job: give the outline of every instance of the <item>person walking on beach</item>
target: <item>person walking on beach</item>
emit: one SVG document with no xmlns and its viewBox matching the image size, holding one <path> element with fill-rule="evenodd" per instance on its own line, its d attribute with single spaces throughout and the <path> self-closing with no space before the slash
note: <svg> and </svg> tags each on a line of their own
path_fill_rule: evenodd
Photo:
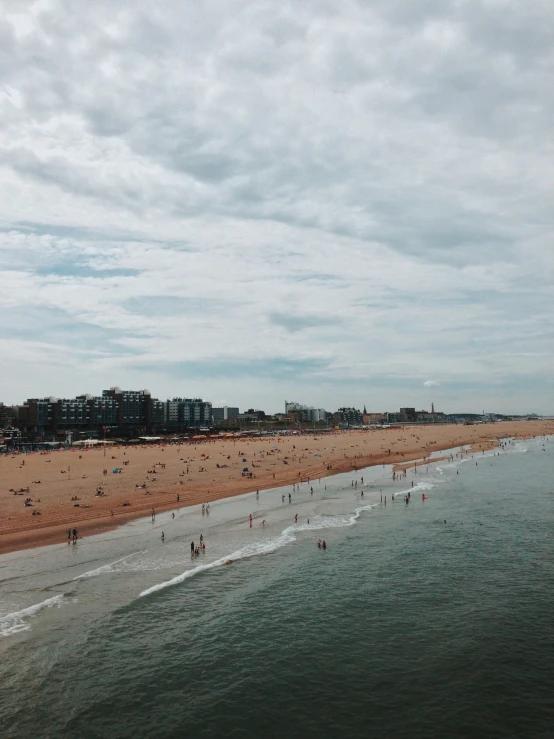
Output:
<svg viewBox="0 0 554 739">
<path fill-rule="evenodd" d="M 76 528 L 73 528 L 73 539 L 74 543 L 76 541 L 78 537 L 78 533 Z"/>
<path fill-rule="evenodd" d="M 71 539 L 71 529 L 68 529 L 68 543 Z"/>
<path fill-rule="evenodd" d="M 249 514 L 249 518 L 250 528 L 252 528 L 252 521 L 253 519 L 252 514 Z"/>
<path fill-rule="evenodd" d="M 152 521 L 156 520 L 155 519 L 155 511 L 153 507 L 152 509 Z"/>
<path fill-rule="evenodd" d="M 297 523 L 298 518 L 298 514 L 295 514 L 295 523 Z"/>
<path fill-rule="evenodd" d="M 161 540 L 164 541 L 165 537 L 165 535 L 163 531 L 162 530 L 161 536 Z"/>
</svg>

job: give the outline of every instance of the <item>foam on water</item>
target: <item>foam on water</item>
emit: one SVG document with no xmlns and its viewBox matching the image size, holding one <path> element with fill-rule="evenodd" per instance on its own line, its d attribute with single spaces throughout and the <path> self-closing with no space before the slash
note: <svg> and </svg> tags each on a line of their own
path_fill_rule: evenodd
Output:
<svg viewBox="0 0 554 739">
<path fill-rule="evenodd" d="M 30 630 L 31 626 L 27 621 L 45 608 L 49 608 L 54 606 L 60 607 L 64 597 L 63 593 L 42 602 L 24 609 L 10 613 L 0 617 L 0 637 L 10 636 L 19 632 Z"/>
<path fill-rule="evenodd" d="M 74 580 L 78 580 L 83 579 L 94 577 L 104 574 L 108 574 L 115 571 L 114 566 L 115 565 L 126 560 L 143 553 L 147 552 L 149 550 L 142 550 L 120 558 L 112 562 L 97 568 L 93 570 L 87 571 L 81 574 L 74 578 Z"/>
<path fill-rule="evenodd" d="M 357 508 L 350 514 L 329 516 L 317 515 L 312 518 L 309 524 L 305 522 L 294 524 L 284 529 L 279 536 L 247 545 L 228 555 L 224 556 L 209 563 L 199 565 L 180 574 L 166 581 L 150 587 L 140 593 L 141 598 L 163 589 L 182 583 L 187 579 L 205 571 L 239 560 L 274 552 L 283 547 L 296 541 L 295 533 L 310 530 L 316 531 L 324 529 L 345 527 L 354 525 L 362 512 L 379 506 L 381 504 L 369 504 Z"/>
</svg>

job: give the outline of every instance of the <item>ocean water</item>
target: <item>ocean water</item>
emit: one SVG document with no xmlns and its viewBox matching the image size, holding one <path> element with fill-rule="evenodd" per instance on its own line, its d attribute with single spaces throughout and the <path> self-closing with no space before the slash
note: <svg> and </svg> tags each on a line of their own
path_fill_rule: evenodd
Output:
<svg viewBox="0 0 554 739">
<path fill-rule="evenodd" d="M 64 545 L 3 556 L 0 560 L 0 736 L 5 737 L 361 737 L 554 737 L 554 438 L 509 443 L 504 451 L 430 466 L 393 483 L 389 468 L 374 468 L 312 482 L 296 492 L 286 488 L 214 503 L 206 516 L 198 507 L 135 522 L 115 532 Z M 202 533 L 207 553 L 191 561 L 190 542 Z M 327 540 L 327 551 L 317 549 L 318 537 Z M 402 499 L 410 489 L 409 505 Z"/>
</svg>

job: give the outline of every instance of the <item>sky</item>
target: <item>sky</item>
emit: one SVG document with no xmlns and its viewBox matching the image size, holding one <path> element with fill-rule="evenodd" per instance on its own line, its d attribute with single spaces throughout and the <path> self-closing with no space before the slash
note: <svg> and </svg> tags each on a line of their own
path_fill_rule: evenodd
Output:
<svg viewBox="0 0 554 739">
<path fill-rule="evenodd" d="M 403 406 L 458 412 L 554 413 L 554 135 L 554 4 L 549 0 L 350 0 L 153 2 L 149 1 L 3 0 L 0 10 L 0 401 L 19 404 L 29 397 L 100 394 L 103 388 L 149 389 L 155 397 L 201 397 L 214 403 L 282 412 L 285 399 L 333 410 L 344 405 L 384 412 Z"/>
</svg>

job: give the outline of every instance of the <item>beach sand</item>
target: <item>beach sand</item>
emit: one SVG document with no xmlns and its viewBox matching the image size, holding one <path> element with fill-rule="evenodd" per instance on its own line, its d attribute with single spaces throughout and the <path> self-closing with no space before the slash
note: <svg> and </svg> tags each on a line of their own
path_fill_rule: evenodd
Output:
<svg viewBox="0 0 554 739">
<path fill-rule="evenodd" d="M 499 438 L 511 437 L 522 439 L 554 433 L 554 421 L 523 421 L 473 425 L 433 425 L 371 430 L 355 430 L 297 436 L 226 439 L 177 445 L 117 446 L 87 450 L 77 449 L 0 457 L 0 553 L 66 541 L 68 528 L 77 527 L 81 536 L 93 534 L 150 514 L 152 509 L 164 511 L 280 486 L 380 464 L 404 465 L 411 460 L 420 460 L 433 452 L 469 444 L 474 453 L 492 448 Z M 100 484 L 105 493 L 101 498 L 95 494 Z M 242 476 L 245 466 L 254 478 Z M 32 506 L 25 507 L 26 498 L 32 498 Z M 13 493 L 24 488 L 30 492 Z"/>
</svg>

